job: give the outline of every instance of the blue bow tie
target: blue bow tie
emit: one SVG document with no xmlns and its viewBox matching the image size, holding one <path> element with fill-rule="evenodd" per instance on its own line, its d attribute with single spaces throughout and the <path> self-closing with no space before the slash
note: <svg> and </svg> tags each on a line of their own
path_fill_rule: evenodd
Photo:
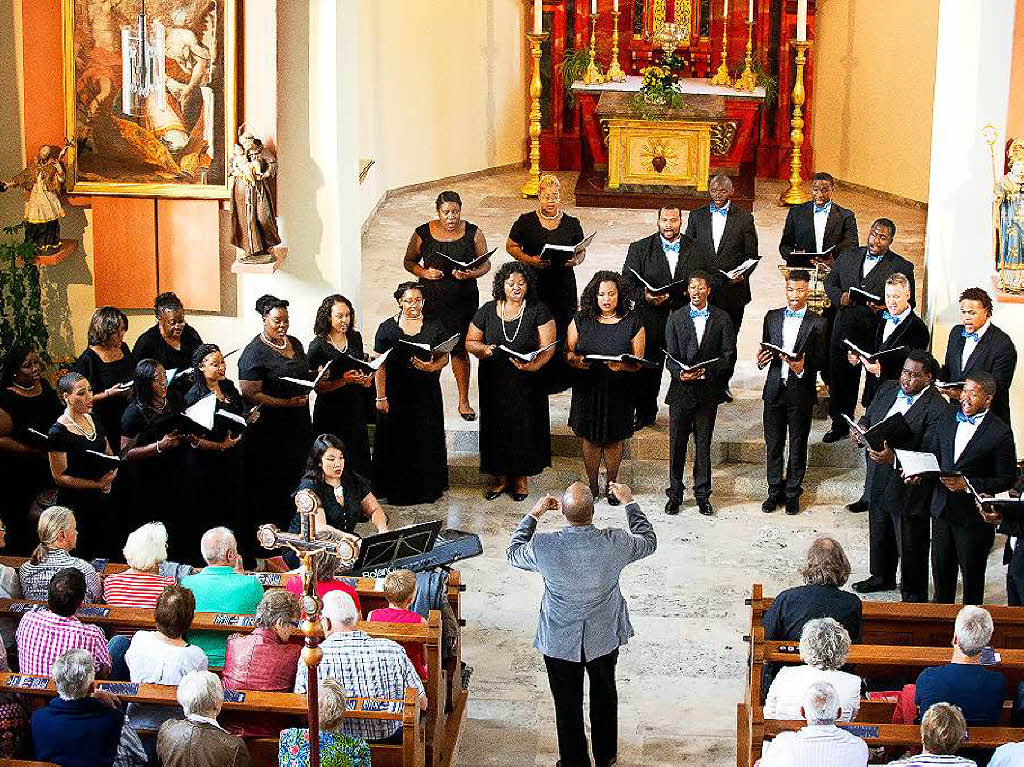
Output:
<svg viewBox="0 0 1024 767">
<path fill-rule="evenodd" d="M 977 342 L 980 340 L 980 335 L 976 332 L 967 332 L 965 328 L 962 332 L 962 337 L 966 339 L 971 339 Z"/>
<path fill-rule="evenodd" d="M 709 317 L 709 310 L 706 308 L 702 310 L 692 309 L 691 307 L 689 314 L 691 319 L 700 317 L 707 318 Z"/>
<path fill-rule="evenodd" d="M 914 395 L 909 395 L 904 393 L 900 391 L 897 397 L 897 403 L 901 399 L 905 400 L 908 405 L 912 404 L 914 400 Z"/>
<path fill-rule="evenodd" d="M 883 318 L 884 320 L 893 322 L 894 325 L 898 325 L 900 321 L 900 317 L 892 315 L 888 310 L 883 312 Z"/>
<path fill-rule="evenodd" d="M 785 318 L 803 318 L 805 310 L 793 310 L 786 308 L 784 314 Z"/>
<path fill-rule="evenodd" d="M 712 203 L 710 206 L 710 210 L 712 214 L 720 214 L 726 217 L 728 210 L 728 205 L 720 207 Z"/>
<path fill-rule="evenodd" d="M 974 425 L 980 416 L 980 414 L 975 416 L 968 416 L 961 411 L 958 411 L 956 415 L 956 420 L 960 423 L 966 423 Z"/>
<path fill-rule="evenodd" d="M 814 213 L 821 213 L 825 212 L 829 209 L 830 203 L 825 204 L 820 206 L 814 203 L 813 210 Z"/>
<path fill-rule="evenodd" d="M 872 261 L 877 263 L 883 256 L 883 254 L 874 255 L 869 252 L 866 252 L 865 257 L 865 261 Z"/>
<path fill-rule="evenodd" d="M 665 253 L 672 252 L 679 253 L 680 241 L 668 242 L 664 240 L 662 242 Z"/>
</svg>

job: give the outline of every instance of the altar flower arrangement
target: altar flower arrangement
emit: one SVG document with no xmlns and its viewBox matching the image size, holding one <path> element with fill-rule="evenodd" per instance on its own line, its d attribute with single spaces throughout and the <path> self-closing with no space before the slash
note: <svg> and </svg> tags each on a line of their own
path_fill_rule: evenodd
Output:
<svg viewBox="0 0 1024 767">
<path fill-rule="evenodd" d="M 640 91 L 640 98 L 644 104 L 664 106 L 668 108 L 677 108 L 682 106 L 684 98 L 678 75 L 671 68 L 661 65 L 652 65 L 640 70 L 643 79 Z"/>
</svg>

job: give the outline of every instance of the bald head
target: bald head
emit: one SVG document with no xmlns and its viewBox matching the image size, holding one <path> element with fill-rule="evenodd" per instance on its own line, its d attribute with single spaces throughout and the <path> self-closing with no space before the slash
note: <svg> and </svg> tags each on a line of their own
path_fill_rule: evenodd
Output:
<svg viewBox="0 0 1024 767">
<path fill-rule="evenodd" d="M 594 510 L 594 498 L 588 486 L 581 482 L 575 482 L 568 487 L 563 494 L 561 501 L 562 511 L 568 522 L 575 526 L 581 526 L 591 524 Z"/>
</svg>

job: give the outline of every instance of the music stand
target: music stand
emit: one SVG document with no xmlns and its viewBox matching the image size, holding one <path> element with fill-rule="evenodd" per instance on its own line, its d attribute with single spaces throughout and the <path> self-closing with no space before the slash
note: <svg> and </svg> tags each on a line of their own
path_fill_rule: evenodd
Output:
<svg viewBox="0 0 1024 767">
<path fill-rule="evenodd" d="M 432 551 L 442 525 L 442 519 L 413 525 L 362 539 L 359 557 L 349 571 L 357 573 L 378 568 L 384 568 L 397 559 L 421 554 Z"/>
</svg>

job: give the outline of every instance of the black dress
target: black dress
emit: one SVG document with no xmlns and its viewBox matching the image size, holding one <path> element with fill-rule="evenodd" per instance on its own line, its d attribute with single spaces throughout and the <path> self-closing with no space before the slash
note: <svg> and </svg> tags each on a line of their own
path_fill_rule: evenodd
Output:
<svg viewBox="0 0 1024 767">
<path fill-rule="evenodd" d="M 300 482 L 296 492 L 307 490 L 312 492 L 319 498 L 328 525 L 344 532 L 356 534 L 355 529 L 357 524 L 368 521 L 362 507 L 362 502 L 371 492 L 370 483 L 362 476 L 346 469 L 342 477 L 343 504 L 337 500 L 333 487 L 305 475 Z M 301 531 L 301 516 L 296 512 L 287 531 L 298 535 Z M 298 567 L 298 558 L 291 550 L 285 549 L 284 554 L 285 560 L 292 569 Z"/>
<path fill-rule="evenodd" d="M 246 552 L 264 556 L 266 552 L 256 547 L 255 531 L 262 524 L 272 523 L 283 529 L 289 523 L 294 505 L 291 500 L 291 494 L 303 473 L 311 441 L 311 421 L 308 407 L 274 407 L 262 406 L 258 421 L 248 429 L 244 443 L 246 506 L 242 529 L 236 531 L 240 546 Z M 285 399 L 309 393 L 310 389 L 281 379 L 285 377 L 310 380 L 312 376 L 302 344 L 296 338 L 288 336 L 296 356 L 289 359 L 271 348 L 257 336 L 242 351 L 238 365 L 239 379 L 243 381 L 261 381 L 264 395 Z"/>
<path fill-rule="evenodd" d="M 153 326 L 140 335 L 134 346 L 132 353 L 136 362 L 149 358 L 160 362 L 168 373 L 172 371 L 179 372 L 193 367 L 192 358 L 195 350 L 203 343 L 199 333 L 191 326 L 187 324 L 183 328 L 180 340 L 180 349 L 175 349 L 168 344 L 160 333 L 159 325 Z M 169 393 L 175 406 L 179 406 L 194 380 L 193 374 L 176 376 L 170 381 Z"/>
<path fill-rule="evenodd" d="M 7 553 L 18 556 L 28 556 L 38 541 L 36 526 L 29 518 L 29 510 L 39 493 L 55 487 L 46 454 L 32 455 L 8 453 L 0 453 L 0 487 L 4 488 L 3 519 L 7 529 Z M 56 393 L 46 380 L 41 380 L 41 393 L 34 396 L 24 396 L 11 389 L 0 390 L 0 410 L 8 414 L 12 423 L 11 438 L 37 449 L 45 449 L 44 440 L 26 431 L 31 428 L 45 435 L 61 412 L 62 407 Z"/>
<path fill-rule="evenodd" d="M 86 560 L 97 557 L 119 558 L 125 541 L 116 541 L 109 531 L 116 517 L 110 494 L 96 489 L 77 489 L 58 487 L 57 504 L 70 508 L 75 513 L 78 535 L 75 553 Z M 118 465 L 85 451 L 92 450 L 101 453 L 106 453 L 107 440 L 100 422 L 94 418 L 96 433 L 93 439 L 72 431 L 59 421 L 52 424 L 48 432 L 48 451 L 66 453 L 67 468 L 65 472 L 67 476 L 84 479 L 98 480 Z"/>
<path fill-rule="evenodd" d="M 225 450 L 202 450 L 189 446 L 185 448 L 185 477 L 188 487 L 179 525 L 185 545 L 185 553 L 179 557 L 171 557 L 176 561 L 196 564 L 201 557 L 199 547 L 201 536 L 206 530 L 218 526 L 226 526 L 233 530 L 241 530 L 243 525 L 243 442 Z M 220 381 L 220 390 L 225 399 L 217 402 L 216 411 L 242 416 L 245 411 L 243 399 L 233 383 L 225 379 Z M 236 437 L 247 430 L 239 424 L 227 418 L 215 416 L 213 430 L 202 434 L 203 439 L 221 443 L 229 433 Z M 211 393 L 204 383 L 196 383 L 184 396 L 184 405 L 188 408 Z"/>
<path fill-rule="evenodd" d="M 494 357 L 481 359 L 479 366 L 480 414 L 480 470 L 484 473 L 509 476 L 533 476 L 551 465 L 551 441 L 548 397 L 541 371 L 525 372 L 513 366 L 506 355 L 497 351 Z M 504 345 L 517 352 L 525 353 L 540 349 L 539 327 L 552 320 L 551 314 L 544 304 L 530 302 L 523 308 L 522 320 L 504 321 L 497 314 L 497 302 L 491 300 L 477 311 L 472 323 L 482 331 L 484 344 Z"/>
<path fill-rule="evenodd" d="M 568 423 L 576 435 L 595 444 L 604 445 L 628 438 L 633 434 L 633 424 L 635 376 L 632 372 L 613 372 L 605 363 L 591 362 L 589 370 L 581 372 L 574 382 Z M 577 315 L 575 319 L 578 336 L 576 351 L 579 355 L 594 354 L 614 355 L 632 352 L 632 340 L 643 326 L 638 313 L 632 312 L 613 324 L 600 323 L 597 319 Z"/>
<path fill-rule="evenodd" d="M 136 361 L 126 344 L 122 344 L 121 351 L 123 355 L 122 359 L 106 364 L 91 348 L 86 348 L 76 361 L 73 369 L 87 378 L 95 395 L 101 393 L 115 384 L 132 381 L 135 373 Z M 121 432 L 121 419 L 132 395 L 130 391 L 122 395 L 115 395 L 94 403 L 93 416 L 101 426 L 115 453 L 119 452 Z"/>
<path fill-rule="evenodd" d="M 368 477 L 371 471 L 370 448 L 367 430 L 367 400 L 373 389 L 355 385 L 345 385 L 331 392 L 316 395 L 313 413 L 313 435 L 330 433 L 342 440 L 345 445 L 346 462 L 355 472 Z M 325 338 L 318 337 L 310 342 L 308 360 L 311 370 L 316 371 L 332 360 L 337 360 L 325 377 L 340 378 L 345 371 L 351 369 L 345 362 L 343 354 Z M 351 331 L 346 353 L 358 359 L 364 359 L 363 336 L 357 331 Z"/>
<path fill-rule="evenodd" d="M 378 413 L 373 460 L 373 485 L 375 496 L 397 506 L 432 502 L 441 497 L 448 486 L 448 472 L 442 397 L 440 385 L 440 371 L 429 373 L 418 370 L 410 365 L 411 348 L 397 341 L 401 339 L 436 346 L 447 338 L 440 326 L 424 321 L 420 333 L 410 336 L 401 331 L 396 318 L 389 318 L 378 327 L 374 349 L 380 354 L 389 349 L 394 349 L 385 363 L 388 413 Z"/>
<path fill-rule="evenodd" d="M 430 223 L 424 223 L 415 230 L 421 241 L 419 262 L 425 268 L 437 268 L 445 274 L 440 280 L 420 279 L 424 300 L 424 319 L 440 325 L 446 339 L 457 333 L 461 334 L 460 341 L 452 352 L 453 356 L 466 357 L 464 342 L 467 330 L 479 305 L 479 291 L 476 279 L 462 280 L 456 279 L 452 273 L 458 267 L 437 253 L 443 253 L 465 263 L 475 259 L 475 238 L 478 228 L 475 224 L 466 222 L 464 236 L 454 241 L 437 241 L 430 232 Z"/>
</svg>

